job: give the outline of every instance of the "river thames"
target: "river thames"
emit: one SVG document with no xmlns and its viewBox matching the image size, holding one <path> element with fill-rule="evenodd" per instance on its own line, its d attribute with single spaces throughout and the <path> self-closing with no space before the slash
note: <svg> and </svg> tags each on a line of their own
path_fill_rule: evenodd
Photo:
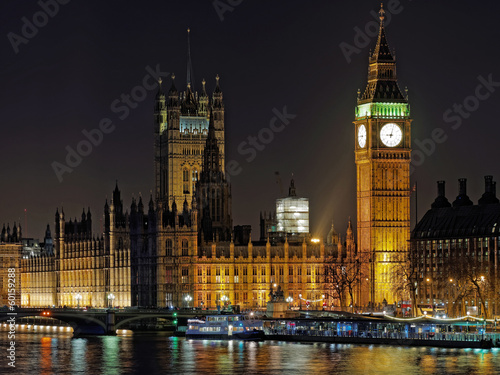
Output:
<svg viewBox="0 0 500 375">
<path fill-rule="evenodd" d="M 1 373 L 38 374 L 240 374 L 277 374 L 281 373 L 322 374 L 455 374 L 500 374 L 500 349 L 481 350 L 477 349 L 448 349 L 336 344 L 304 344 L 273 341 L 257 342 L 225 341 L 197 341 L 157 334 L 105 336 L 75 338 L 69 333 L 20 333 L 16 335 L 16 369 L 8 367 L 6 355 L 2 355 Z M 0 340 L 3 354 L 7 352 L 7 332 L 0 332 Z"/>
</svg>

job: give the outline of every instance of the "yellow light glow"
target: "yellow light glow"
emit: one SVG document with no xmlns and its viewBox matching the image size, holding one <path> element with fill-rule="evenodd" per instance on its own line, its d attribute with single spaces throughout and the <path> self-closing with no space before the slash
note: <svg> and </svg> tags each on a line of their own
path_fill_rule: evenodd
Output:
<svg viewBox="0 0 500 375">
<path fill-rule="evenodd" d="M 319 243 L 320 241 L 320 239 L 316 238 L 312 238 L 311 241 L 313 243 Z"/>
</svg>

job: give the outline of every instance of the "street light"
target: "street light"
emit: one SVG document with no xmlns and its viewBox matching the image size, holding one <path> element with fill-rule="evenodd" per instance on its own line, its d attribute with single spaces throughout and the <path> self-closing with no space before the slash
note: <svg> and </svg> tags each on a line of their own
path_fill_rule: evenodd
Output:
<svg viewBox="0 0 500 375">
<path fill-rule="evenodd" d="M 303 294 L 299 294 L 299 310 L 301 310 L 302 295 Z"/>
<path fill-rule="evenodd" d="M 109 293 L 107 299 L 108 297 L 108 307 L 112 308 L 113 306 L 113 302 L 115 298 L 115 297 L 113 293 Z"/>
<path fill-rule="evenodd" d="M 190 295 L 186 295 L 185 298 L 186 303 L 188 308 L 189 308 L 189 302 L 192 301 L 192 297 Z"/>
<path fill-rule="evenodd" d="M 224 294 L 221 298 L 221 300 L 223 303 L 224 308 L 225 308 L 227 303 L 228 303 L 229 299 L 230 298 L 225 295 Z"/>
<path fill-rule="evenodd" d="M 291 303 L 293 302 L 293 298 L 290 296 L 286 298 L 286 302 L 290 303 L 289 304 L 289 308 L 291 309 Z"/>
<path fill-rule="evenodd" d="M 75 298 L 77 301 L 77 308 L 81 307 L 80 306 L 80 302 L 82 299 L 82 295 L 78 293 L 79 294 L 76 294 Z"/>
</svg>

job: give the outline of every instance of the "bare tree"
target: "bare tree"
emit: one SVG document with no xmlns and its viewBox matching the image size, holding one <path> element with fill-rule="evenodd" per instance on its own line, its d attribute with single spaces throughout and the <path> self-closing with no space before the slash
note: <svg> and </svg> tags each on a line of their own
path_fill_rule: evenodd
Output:
<svg viewBox="0 0 500 375">
<path fill-rule="evenodd" d="M 345 257 L 339 262 L 337 258 L 332 258 L 325 266 L 324 276 L 326 288 L 334 298 L 338 298 L 341 306 L 347 306 L 346 301 L 348 296 L 350 306 L 352 311 L 354 307 L 355 297 L 356 292 L 361 284 L 361 280 L 365 277 L 364 272 L 363 261 L 362 256 L 358 255 L 354 257 Z"/>
<path fill-rule="evenodd" d="M 402 300 L 411 300 L 411 315 L 416 317 L 416 304 L 417 300 L 416 296 L 418 271 L 417 262 L 418 256 L 415 252 L 409 251 L 401 255 L 399 262 L 395 265 L 394 272 L 393 292 L 401 297 Z"/>
<path fill-rule="evenodd" d="M 342 271 L 342 264 L 336 262 L 336 259 L 330 259 L 325 265 L 324 272 L 324 276 L 325 288 L 328 294 L 339 301 L 340 307 L 345 306 L 345 298 L 346 290 L 347 286 Z"/>
<path fill-rule="evenodd" d="M 465 315 L 465 300 L 472 298 L 482 306 L 482 313 L 486 319 L 488 316 L 488 310 L 486 303 L 490 291 L 494 289 L 493 280 L 485 274 L 483 264 L 475 257 L 468 254 L 461 254 L 460 256 L 454 257 L 448 266 L 449 285 L 452 292 L 453 306 L 452 311 L 455 312 L 457 304 L 461 304 L 462 308 L 460 312 Z"/>
</svg>

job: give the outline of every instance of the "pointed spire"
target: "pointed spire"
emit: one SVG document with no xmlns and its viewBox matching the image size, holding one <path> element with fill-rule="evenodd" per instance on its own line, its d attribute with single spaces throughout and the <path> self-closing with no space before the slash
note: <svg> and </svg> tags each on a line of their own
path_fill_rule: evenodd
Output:
<svg viewBox="0 0 500 375">
<path fill-rule="evenodd" d="M 154 210 L 154 204 L 152 196 L 152 194 L 150 195 L 149 208 L 149 212 L 153 212 Z"/>
<path fill-rule="evenodd" d="M 191 205 L 193 210 L 196 210 L 197 209 L 197 205 L 196 194 L 193 194 L 192 197 L 192 201 Z"/>
<path fill-rule="evenodd" d="M 165 97 L 162 87 L 162 79 L 163 78 L 159 77 L 158 82 L 158 91 L 156 95 L 156 99 L 158 100 L 160 99 L 164 99 Z"/>
<path fill-rule="evenodd" d="M 175 75 L 173 72 L 171 75 L 171 86 L 169 92 L 169 93 L 173 94 L 177 93 L 177 90 L 175 84 Z"/>
<path fill-rule="evenodd" d="M 213 110 L 211 107 L 209 110 L 209 121 L 208 136 L 207 141 L 209 137 L 211 139 L 216 139 L 215 134 L 215 128 L 214 121 Z"/>
<path fill-rule="evenodd" d="M 219 83 L 220 78 L 218 74 L 216 76 L 216 87 L 214 92 L 216 93 L 220 93 L 221 91 Z"/>
<path fill-rule="evenodd" d="M 379 12 L 380 24 L 379 33 L 376 46 L 372 55 L 371 56 L 371 61 L 396 61 L 392 54 L 389 47 L 386 36 L 384 24 L 385 15 L 385 11 L 383 8 L 383 3 L 381 3 L 381 8 Z"/>
<path fill-rule="evenodd" d="M 358 104 L 362 104 L 376 102 L 392 102 L 407 103 L 407 99 L 398 86 L 396 70 L 396 60 L 390 49 L 388 44 L 384 25 L 385 15 L 385 11 L 381 5 L 380 13 L 380 23 L 379 32 L 375 48 L 369 56 L 368 78 L 368 82 L 364 91 L 358 97 Z"/>
<path fill-rule="evenodd" d="M 289 189 L 289 197 L 295 197 L 296 195 L 296 190 L 294 184 L 293 174 L 292 173 L 292 177 Z"/>
<path fill-rule="evenodd" d="M 138 210 L 139 212 L 143 212 L 144 204 L 143 206 L 142 197 L 141 195 L 139 198 L 138 206 Z"/>
</svg>

